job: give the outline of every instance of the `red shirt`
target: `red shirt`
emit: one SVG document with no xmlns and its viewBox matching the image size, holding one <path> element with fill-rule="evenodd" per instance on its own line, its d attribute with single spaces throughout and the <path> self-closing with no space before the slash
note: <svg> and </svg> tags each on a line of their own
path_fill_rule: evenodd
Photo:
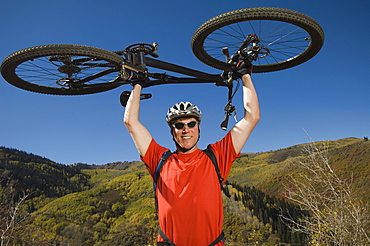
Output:
<svg viewBox="0 0 370 246">
<path fill-rule="evenodd" d="M 169 239 L 178 246 L 207 246 L 211 243 L 219 236 L 222 231 L 223 219 L 223 210 L 222 197 L 219 180 L 213 164 L 209 157 L 199 149 L 191 153 L 180 153 L 174 152 L 163 166 L 158 179 L 156 193 L 158 201 L 158 214 L 160 227 Z M 233 162 L 239 155 L 235 151 L 232 142 L 231 134 L 229 132 L 222 140 L 211 145 L 217 160 L 222 177 L 226 179 L 232 166 Z M 153 140 L 152 140 L 146 153 L 142 159 L 146 165 L 152 177 L 162 155 L 167 149 L 159 145 Z M 164 242 L 160 235 L 157 241 Z M 217 246 L 225 245 L 221 241 Z"/>
</svg>

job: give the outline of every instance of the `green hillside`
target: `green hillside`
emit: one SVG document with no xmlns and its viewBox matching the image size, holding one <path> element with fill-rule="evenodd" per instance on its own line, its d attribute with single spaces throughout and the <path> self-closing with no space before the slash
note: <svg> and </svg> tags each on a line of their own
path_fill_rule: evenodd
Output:
<svg viewBox="0 0 370 246">
<path fill-rule="evenodd" d="M 16 192 L 13 196 L 17 197 L 24 193 L 29 194 L 29 198 L 32 198 L 42 196 L 52 198 L 57 198 L 72 192 L 76 192 L 88 189 L 90 188 L 88 180 L 89 176 L 81 172 L 81 168 L 75 166 L 56 163 L 46 158 L 38 156 L 14 149 L 0 147 L 0 180 L 3 185 L 10 177 L 13 182 L 14 188 Z"/>
<path fill-rule="evenodd" d="M 155 212 L 151 179 L 142 162 L 118 162 L 99 166 L 83 164 L 68 166 L 56 163 L 48 159 L 5 147 L 0 147 L 0 168 L 1 180 L 0 198 L 4 197 L 11 178 L 18 196 L 12 196 L 14 201 L 24 192 L 31 194 L 23 205 L 22 213 L 31 215 L 21 224 L 23 229 L 13 232 L 13 242 L 19 242 L 13 245 L 30 245 L 24 242 L 31 241 L 36 245 L 46 242 L 50 244 L 68 243 L 71 245 L 154 245 L 158 228 Z M 305 145 L 298 145 L 287 148 L 263 153 L 243 154 L 235 163 L 228 180 L 228 188 L 231 198 L 224 197 L 225 217 L 225 229 L 228 245 L 254 245 L 262 242 L 266 245 L 284 244 L 302 245 L 305 239 L 304 235 L 292 233 L 279 217 L 280 210 L 286 211 L 297 220 L 303 212 L 298 207 L 283 200 L 284 185 L 289 177 L 297 172 L 291 161 L 306 155 L 303 151 Z M 353 178 L 353 187 L 357 196 L 365 201 L 370 202 L 369 185 L 370 141 L 352 138 L 323 142 L 333 167 L 344 178 Z M 3 206 L 8 200 L 4 199 L 0 201 L 3 208 L 0 212 L 2 222 L 6 217 L 8 206 Z"/>
<path fill-rule="evenodd" d="M 82 170 L 86 174 L 91 175 L 91 180 L 95 180 L 95 185 L 92 189 L 80 192 L 72 193 L 54 200 L 32 214 L 32 218 L 28 223 L 27 237 L 40 238 L 49 242 L 68 242 L 73 245 L 154 245 L 158 228 L 153 196 L 152 184 L 150 176 L 141 172 L 133 172 L 113 177 L 116 170 L 103 170 Z M 232 198 L 225 198 L 225 210 L 227 214 L 225 218 L 225 231 L 230 242 L 245 244 L 246 240 L 255 241 L 267 241 L 278 233 L 273 230 L 273 225 L 263 222 L 263 218 L 258 216 L 263 214 L 265 197 L 262 191 L 250 190 L 251 197 L 245 198 L 242 191 L 229 183 L 228 188 Z M 244 199 L 249 203 L 248 209 L 243 202 Z M 277 210 L 274 210 L 276 221 L 277 219 Z M 270 197 L 268 203 L 272 204 Z M 258 198 L 261 202 L 257 202 Z"/>
<path fill-rule="evenodd" d="M 296 170 L 291 163 L 295 158 L 299 158 L 308 154 L 303 150 L 306 144 L 302 144 L 274 151 L 255 154 L 250 154 L 243 156 L 236 161 L 230 174 L 228 180 L 242 185 L 253 186 L 265 192 L 270 195 L 278 197 L 282 197 L 285 191 L 283 185 L 286 181 L 288 177 L 295 174 Z M 368 192 L 370 185 L 369 181 L 370 173 L 368 166 L 370 163 L 370 141 L 365 141 L 362 139 L 352 138 L 340 139 L 341 140 L 318 142 L 314 144 L 318 145 L 328 152 L 328 157 L 330 162 L 339 175 L 346 179 L 353 177 L 353 187 L 359 197 L 370 203 L 370 195 Z"/>
</svg>

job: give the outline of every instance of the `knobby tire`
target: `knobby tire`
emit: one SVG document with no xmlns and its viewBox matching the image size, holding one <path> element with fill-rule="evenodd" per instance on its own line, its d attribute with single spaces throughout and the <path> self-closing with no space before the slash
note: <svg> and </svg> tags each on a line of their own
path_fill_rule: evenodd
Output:
<svg viewBox="0 0 370 246">
<path fill-rule="evenodd" d="M 308 16 L 299 12 L 287 9 L 268 7 L 260 7 L 256 8 L 250 8 L 231 11 L 217 16 L 207 21 L 197 29 L 192 38 L 191 44 L 193 52 L 198 59 L 210 66 L 219 69 L 229 71 L 231 70 L 231 65 L 227 63 L 221 51 L 223 47 L 229 47 L 232 55 L 235 52 L 246 36 L 250 34 L 255 34 L 261 39 L 261 43 L 269 49 L 271 53 L 265 58 L 259 59 L 253 63 L 254 67 L 253 72 L 258 73 L 269 72 L 281 70 L 296 66 L 307 61 L 317 54 L 323 45 L 324 39 L 324 33 L 321 27 L 315 20 Z"/>
</svg>

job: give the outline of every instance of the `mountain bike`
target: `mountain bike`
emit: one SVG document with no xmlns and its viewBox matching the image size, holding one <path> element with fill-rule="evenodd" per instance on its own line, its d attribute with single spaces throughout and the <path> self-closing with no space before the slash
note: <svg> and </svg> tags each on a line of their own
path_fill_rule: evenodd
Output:
<svg viewBox="0 0 370 246">
<path fill-rule="evenodd" d="M 1 64 L 1 73 L 5 80 L 14 86 L 33 92 L 57 95 L 77 95 L 97 93 L 107 91 L 127 84 L 131 84 L 136 80 L 142 80 L 150 86 L 165 84 L 202 83 L 213 83 L 218 86 L 224 86 L 228 88 L 228 100 L 225 110 L 226 117 L 221 126 L 225 130 L 228 118 L 236 108 L 231 105 L 233 94 L 233 82 L 232 73 L 235 69 L 235 64 L 242 59 L 247 59 L 254 63 L 253 73 L 260 73 L 277 71 L 293 67 L 303 63 L 315 56 L 320 50 L 324 41 L 324 32 L 320 25 L 312 18 L 302 13 L 287 9 L 268 7 L 258 7 L 231 11 L 217 16 L 207 21 L 198 28 L 193 35 L 191 42 L 192 51 L 199 60 L 212 67 L 221 71 L 215 75 L 167 62 L 158 59 L 158 44 L 137 43 L 128 46 L 123 50 L 113 52 L 98 48 L 80 45 L 61 44 L 43 45 L 20 50 L 6 57 Z M 165 71 L 166 72 L 150 72 L 149 67 Z M 152 94 L 142 94 L 142 99 L 150 98 Z M 185 75 L 180 78 L 178 74 Z"/>
</svg>

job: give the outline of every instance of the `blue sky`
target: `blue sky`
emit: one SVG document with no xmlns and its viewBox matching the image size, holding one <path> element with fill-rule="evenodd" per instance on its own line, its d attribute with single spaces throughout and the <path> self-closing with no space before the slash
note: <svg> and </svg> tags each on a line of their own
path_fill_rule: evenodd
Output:
<svg viewBox="0 0 370 246">
<path fill-rule="evenodd" d="M 299 1 L 295 0 L 225 1 L 220 0 L 156 1 L 112 0 L 108 1 L 86 0 L 53 1 L 47 0 L 19 1 L 21 0 L 2 1 L 0 12 L 1 33 L 0 46 L 0 60 L 20 49 L 45 44 L 79 44 L 93 46 L 109 50 L 121 50 L 131 44 L 140 42 L 159 43 L 160 59 L 207 72 L 214 73 L 219 72 L 198 61 L 191 51 L 190 42 L 193 33 L 202 23 L 215 16 L 232 10 L 251 7 L 279 7 L 297 10 L 310 16 L 320 23 L 325 32 L 325 43 L 319 54 L 306 63 L 283 71 L 253 75 L 261 106 L 261 120 L 242 152 L 259 152 L 279 149 L 307 142 L 306 130 L 314 140 L 332 140 L 350 137 L 370 136 L 370 62 L 369 33 L 370 15 L 370 2 L 366 0 L 342 1 L 323 0 Z M 119 94 L 125 90 L 131 90 L 130 86 L 125 86 L 103 93 L 80 96 L 55 96 L 38 94 L 19 89 L 9 84 L 1 76 L 0 81 L 0 146 L 10 147 L 46 157 L 54 161 L 65 164 L 77 163 L 104 164 L 109 162 L 139 160 L 136 149 L 122 122 L 123 109 L 119 103 Z M 207 144 L 220 140 L 226 134 L 218 127 L 224 116 L 223 108 L 226 103 L 226 89 L 208 85 L 168 85 L 146 88 L 144 92 L 153 93 L 153 98 L 142 102 L 141 120 L 160 144 L 173 149 L 174 145 L 164 118 L 168 108 L 178 101 L 187 100 L 197 104 L 204 113 L 199 147 L 205 148 Z M 240 90 L 234 100 L 240 117 L 242 113 L 241 95 Z"/>
</svg>

